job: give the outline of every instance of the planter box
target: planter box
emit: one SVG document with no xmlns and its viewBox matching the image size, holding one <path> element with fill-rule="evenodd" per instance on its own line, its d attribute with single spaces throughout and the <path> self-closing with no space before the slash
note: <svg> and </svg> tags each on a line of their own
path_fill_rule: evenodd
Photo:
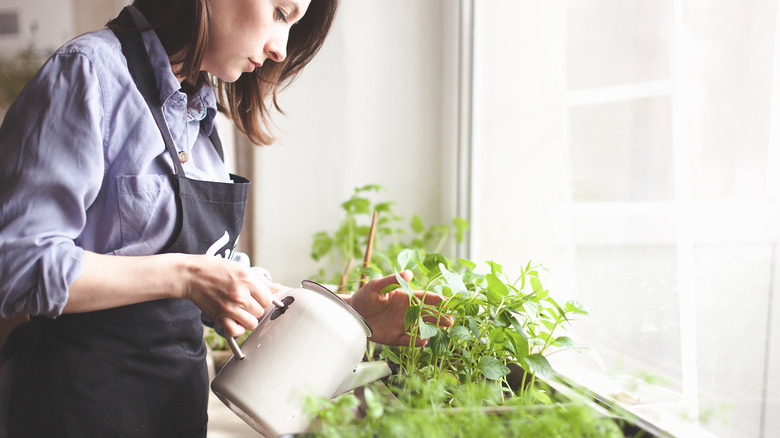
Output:
<svg viewBox="0 0 780 438">
<path fill-rule="evenodd" d="M 600 429 L 613 436 L 621 434 L 625 437 L 660 438 L 672 438 L 670 434 L 624 409 L 619 404 L 603 399 L 584 389 L 564 380 L 555 382 L 536 378 L 551 389 L 547 391 L 556 402 L 551 405 L 494 406 L 490 407 L 425 409 L 413 410 L 426 420 L 426 427 L 436 428 L 435 424 L 441 424 L 440 434 L 435 436 L 484 437 L 486 432 L 490 436 L 508 436 L 515 431 L 528 430 L 528 434 L 521 436 L 548 436 L 547 432 L 574 437 L 586 436 L 601 437 Z M 375 382 L 369 386 L 375 394 L 379 394 L 386 399 L 386 404 L 403 410 L 401 404 L 390 390 L 381 382 Z M 453 425 L 464 418 L 474 419 L 466 427 L 480 421 L 489 430 L 481 433 L 453 429 Z M 367 415 L 368 407 L 364 393 L 364 388 L 359 388 L 353 393 L 361 402 L 354 410 L 354 419 L 362 419 Z M 286 438 L 320 437 L 320 426 L 316 421 L 307 433 L 282 436 Z M 350 419 L 345 419 L 344 433 L 349 435 L 352 425 L 345 425 Z M 420 436 L 413 430 L 405 430 L 399 433 Z M 578 429 L 577 421 L 586 418 L 582 429 Z M 381 432 L 375 432 L 374 436 L 379 437 L 385 435 Z M 530 430 L 541 429 L 536 435 Z M 431 436 L 430 431 L 425 431 L 426 436 Z"/>
</svg>

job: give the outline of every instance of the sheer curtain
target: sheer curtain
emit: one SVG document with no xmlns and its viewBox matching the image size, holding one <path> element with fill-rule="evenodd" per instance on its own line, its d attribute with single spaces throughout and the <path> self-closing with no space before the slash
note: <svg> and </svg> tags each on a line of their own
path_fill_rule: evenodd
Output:
<svg viewBox="0 0 780 438">
<path fill-rule="evenodd" d="M 777 0 L 561 0 L 542 2 L 531 0 L 475 1 L 475 46 L 472 193 L 472 258 L 497 260 L 506 266 L 520 266 L 532 260 L 549 268 L 551 294 L 582 301 L 591 313 L 572 326 L 572 337 L 598 353 L 599 360 L 585 354 L 562 353 L 551 356 L 557 369 L 612 397 L 670 430 L 727 436 L 778 436 L 780 428 L 780 366 L 780 295 L 777 276 L 780 229 L 780 182 L 778 36 Z"/>
</svg>

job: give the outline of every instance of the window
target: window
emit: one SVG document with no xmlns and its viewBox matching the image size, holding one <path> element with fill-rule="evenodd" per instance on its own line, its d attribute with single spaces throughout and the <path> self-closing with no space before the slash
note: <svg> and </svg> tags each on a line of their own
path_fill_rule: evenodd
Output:
<svg viewBox="0 0 780 438">
<path fill-rule="evenodd" d="M 472 201 L 472 257 L 523 266 L 530 258 L 550 269 L 551 293 L 581 300 L 592 313 L 573 325 L 572 336 L 598 353 L 603 365 L 586 355 L 564 353 L 550 358 L 558 369 L 674 432 L 693 427 L 720 436 L 773 436 L 780 432 L 780 421 L 769 415 L 780 407 L 780 340 L 778 280 L 780 230 L 778 116 L 778 1 L 770 0 L 696 2 L 691 0 L 588 0 L 541 2 L 526 0 L 476 3 Z"/>
<path fill-rule="evenodd" d="M 0 35 L 15 35 L 19 34 L 19 20 L 18 13 L 14 12 L 0 12 Z"/>
</svg>

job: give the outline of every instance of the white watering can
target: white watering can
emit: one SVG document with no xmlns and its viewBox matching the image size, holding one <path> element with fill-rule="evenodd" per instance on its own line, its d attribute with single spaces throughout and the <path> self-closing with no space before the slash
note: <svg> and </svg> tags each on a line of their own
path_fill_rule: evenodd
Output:
<svg viewBox="0 0 780 438">
<path fill-rule="evenodd" d="M 274 303 L 277 307 L 266 311 L 259 323 L 240 348 L 232 337 L 227 338 L 234 354 L 210 384 L 214 394 L 242 419 L 256 430 L 267 437 L 305 432 L 313 419 L 306 409 L 306 400 L 310 397 L 330 398 L 389 375 L 391 371 L 384 361 L 360 363 L 365 352 L 367 338 L 372 335 L 371 329 L 359 314 L 331 291 L 313 281 L 303 281 L 300 287 L 277 295 Z"/>
</svg>

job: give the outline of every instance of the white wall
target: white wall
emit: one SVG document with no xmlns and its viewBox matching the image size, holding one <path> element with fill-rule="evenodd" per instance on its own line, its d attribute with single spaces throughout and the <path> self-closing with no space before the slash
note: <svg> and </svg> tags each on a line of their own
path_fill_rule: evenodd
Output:
<svg viewBox="0 0 780 438">
<path fill-rule="evenodd" d="M 0 0 L 0 13 L 17 13 L 19 17 L 19 35 L 0 35 L 0 55 L 9 56 L 22 49 L 26 49 L 31 45 L 44 53 L 53 51 L 70 39 L 81 33 L 100 28 L 132 0 Z"/>
<path fill-rule="evenodd" d="M 256 156 L 256 172 L 253 178 L 253 192 L 258 206 L 255 218 L 255 263 L 269 268 L 276 280 L 293 286 L 316 271 L 309 255 L 313 234 L 319 230 L 334 230 L 343 216 L 339 204 L 350 196 L 354 187 L 374 183 L 385 186 L 396 205 L 396 211 L 404 215 L 417 213 L 430 221 L 451 220 L 449 185 L 440 182 L 450 174 L 441 167 L 451 156 L 451 89 L 457 69 L 450 67 L 456 36 L 451 25 L 456 2 L 443 0 L 421 2 L 414 0 L 343 0 L 332 31 L 319 55 L 307 68 L 297 82 L 281 96 L 281 105 L 288 115 L 276 118 L 280 129 L 280 144 L 262 148 Z"/>
<path fill-rule="evenodd" d="M 33 44 L 35 48 L 52 51 L 74 36 L 75 21 L 71 1 L 27 0 L 0 0 L 0 13 L 19 13 L 19 35 L 0 35 L 0 54 L 10 55 Z"/>
</svg>

